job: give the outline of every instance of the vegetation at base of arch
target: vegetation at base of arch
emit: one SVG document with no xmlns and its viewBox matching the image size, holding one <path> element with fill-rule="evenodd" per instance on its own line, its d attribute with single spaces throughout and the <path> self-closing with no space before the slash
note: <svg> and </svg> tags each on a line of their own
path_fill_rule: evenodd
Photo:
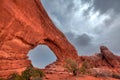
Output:
<svg viewBox="0 0 120 80">
<path fill-rule="evenodd" d="M 11 75 L 10 76 L 7 80 L 43 80 L 44 74 L 44 72 L 42 70 L 34 68 L 33 66 L 28 66 L 30 67 L 26 68 L 26 70 L 22 72 L 22 75 L 20 75 L 16 73 L 15 73 Z M 1 78 L 0 80 L 2 80 Z"/>
<path fill-rule="evenodd" d="M 36 80 L 36 78 L 40 78 L 37 80 L 41 80 L 44 76 L 44 75 L 43 71 L 42 71 L 38 69 L 36 69 L 31 66 L 29 67 L 23 72 L 22 73 L 22 77 L 26 79 L 24 80 L 29 80 L 31 77 L 32 80 Z"/>
<path fill-rule="evenodd" d="M 66 61 L 65 68 L 66 68 L 68 72 L 70 72 L 75 76 L 77 76 L 79 71 L 79 67 L 76 61 L 75 61 L 71 59 L 67 59 Z"/>
<path fill-rule="evenodd" d="M 66 61 L 65 68 L 66 68 L 68 72 L 72 73 L 74 76 L 78 76 L 82 74 L 82 75 L 89 74 L 90 74 L 89 70 L 91 66 L 90 65 L 87 61 L 85 61 L 83 62 L 81 67 L 80 67 L 78 62 L 77 64 L 77 61 L 71 59 L 67 59 Z"/>
</svg>

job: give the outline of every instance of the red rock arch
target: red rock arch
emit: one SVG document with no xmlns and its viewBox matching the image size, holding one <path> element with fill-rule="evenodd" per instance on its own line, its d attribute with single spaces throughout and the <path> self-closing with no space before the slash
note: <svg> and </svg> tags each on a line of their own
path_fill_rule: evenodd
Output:
<svg viewBox="0 0 120 80">
<path fill-rule="evenodd" d="M 30 62 L 27 57 L 27 54 L 29 50 L 40 44 L 44 44 L 48 46 L 55 54 L 58 60 L 59 61 L 63 61 L 67 58 L 70 58 L 75 59 L 78 57 L 77 53 L 75 49 L 68 41 L 62 32 L 57 29 L 48 16 L 39 0 L 1 0 L 0 5 L 0 77 L 4 77 L 15 72 L 19 72 L 20 74 L 28 65 L 29 67 Z"/>
</svg>

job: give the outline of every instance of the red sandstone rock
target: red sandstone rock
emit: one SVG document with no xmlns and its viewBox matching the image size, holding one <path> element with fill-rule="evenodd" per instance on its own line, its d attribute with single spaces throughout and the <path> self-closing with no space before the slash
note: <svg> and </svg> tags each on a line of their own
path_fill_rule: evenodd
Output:
<svg viewBox="0 0 120 80">
<path fill-rule="evenodd" d="M 80 61 L 81 63 L 85 61 L 88 61 L 86 62 L 90 63 L 91 67 L 98 68 L 108 68 L 114 70 L 112 71 L 116 70 L 115 71 L 120 73 L 119 69 L 120 71 L 120 57 L 113 54 L 107 47 L 103 46 L 101 46 L 100 49 L 101 52 L 96 54 L 92 56 L 82 56 L 80 57 Z"/>
<path fill-rule="evenodd" d="M 63 61 L 67 58 L 77 59 L 78 56 L 76 51 L 74 47 L 70 44 L 62 32 L 57 29 L 48 16 L 39 0 L 1 0 L 0 3 L 0 77 L 7 76 L 13 73 L 14 72 L 19 72 L 18 69 L 22 69 L 30 65 L 28 58 L 27 60 L 27 55 L 28 51 L 40 44 L 44 44 L 48 46 L 55 54 L 57 58 L 59 61 Z"/>
<path fill-rule="evenodd" d="M 101 46 L 100 49 L 100 53 L 96 53 L 95 55 L 91 56 L 80 56 L 80 65 L 85 61 L 86 61 L 91 65 L 88 65 L 92 68 L 88 69 L 91 73 L 91 75 L 102 75 L 108 77 L 108 76 L 111 77 L 115 77 L 113 75 L 119 76 L 120 74 L 120 56 L 118 56 L 112 53 L 107 47 L 103 46 Z M 105 80 L 104 78 L 103 80 Z M 112 78 L 111 80 L 113 80 Z M 118 80 L 117 78 L 116 80 Z"/>
<path fill-rule="evenodd" d="M 62 32 L 59 31 L 55 26 L 50 19 L 42 6 L 41 2 L 38 1 L 40 0 L 1 0 L 0 3 L 0 77 L 6 77 L 13 73 L 17 72 L 20 73 L 28 66 L 30 65 L 30 61 L 28 59 L 27 54 L 29 50 L 34 48 L 35 47 L 40 44 L 44 44 L 48 46 L 54 52 L 57 57 L 57 58 L 59 61 L 63 61 L 68 58 L 77 59 L 78 56 L 76 51 L 74 47 L 70 44 Z M 102 68 L 107 67 L 111 69 L 117 69 L 118 73 L 120 70 L 120 57 L 113 54 L 107 47 L 103 46 L 101 47 L 100 48 L 101 52 L 100 53 L 93 56 L 81 56 L 80 59 L 80 64 L 85 61 L 87 60 L 92 66 L 93 67 L 97 68 L 102 67 Z"/>
<path fill-rule="evenodd" d="M 108 64 L 112 67 L 119 67 L 120 69 L 120 58 L 119 60 L 118 56 L 114 55 L 107 47 L 103 46 L 100 47 L 101 53 Z"/>
</svg>

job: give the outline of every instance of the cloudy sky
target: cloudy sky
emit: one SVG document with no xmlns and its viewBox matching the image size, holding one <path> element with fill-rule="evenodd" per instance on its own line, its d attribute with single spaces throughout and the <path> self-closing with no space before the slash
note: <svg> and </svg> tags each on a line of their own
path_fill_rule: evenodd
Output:
<svg viewBox="0 0 120 80">
<path fill-rule="evenodd" d="M 68 39 L 76 48 L 80 56 L 81 55 L 91 55 L 97 52 L 99 52 L 99 46 L 101 45 L 105 45 L 109 48 L 115 53 L 119 55 L 120 55 L 120 0 L 42 0 L 43 5 L 47 12 L 50 17 L 56 26 L 65 34 Z M 56 60 L 56 58 L 54 54 L 49 49 L 47 46 L 38 46 L 38 47 L 30 51 L 30 58 L 31 58 L 34 65 L 38 67 L 44 67 L 46 64 L 51 63 L 51 62 Z M 36 63 L 39 61 L 40 61 L 40 63 Z M 37 58 L 36 56 L 37 54 Z M 44 64 L 41 64 L 42 63 Z"/>
</svg>

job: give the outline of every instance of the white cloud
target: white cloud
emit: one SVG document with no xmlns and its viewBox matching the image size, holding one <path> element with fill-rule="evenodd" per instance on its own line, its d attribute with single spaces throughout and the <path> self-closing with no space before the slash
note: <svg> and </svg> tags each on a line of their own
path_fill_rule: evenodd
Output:
<svg viewBox="0 0 120 80">
<path fill-rule="evenodd" d="M 57 6 L 57 12 L 59 11 L 61 12 L 57 13 L 57 15 L 52 14 L 54 15 L 55 16 L 53 17 L 52 17 L 60 29 L 65 33 L 70 32 L 75 35 L 77 35 L 73 38 L 79 37 L 79 35 L 81 35 L 85 33 L 86 35 L 87 33 L 87 35 L 92 37 L 92 39 L 91 43 L 92 45 L 88 45 L 88 48 L 85 50 L 90 49 L 91 46 L 95 48 L 95 47 L 99 47 L 100 44 L 101 46 L 104 42 L 105 45 L 112 44 L 117 45 L 116 40 L 118 41 L 120 40 L 118 39 L 119 40 L 115 39 L 113 40 L 111 38 L 107 39 L 107 42 L 111 42 L 111 41 L 109 40 L 112 40 L 112 41 L 113 42 L 112 43 L 108 43 L 105 42 L 108 34 L 109 34 L 109 36 L 115 35 L 112 33 L 116 33 L 116 32 L 111 31 L 115 29 L 119 29 L 119 28 L 114 26 L 119 25 L 118 23 L 119 19 L 114 20 L 115 16 L 116 18 L 118 18 L 120 17 L 118 16 L 116 17 L 116 13 L 115 14 L 114 9 L 110 8 L 111 9 L 106 10 L 106 12 L 102 13 L 101 12 L 99 9 L 97 10 L 95 5 L 94 0 L 92 0 L 88 2 L 86 2 L 83 4 L 81 0 L 77 1 L 79 0 L 70 0 L 72 1 L 67 0 L 64 2 L 63 0 L 59 0 L 59 1 L 55 1 L 53 2 L 57 2 L 59 3 L 56 4 L 61 6 Z M 72 41 L 74 45 L 79 49 L 79 52 L 83 52 L 79 47 L 81 45 L 78 45 L 74 44 L 75 40 L 76 41 L 74 38 L 74 41 Z M 58 16 L 62 18 L 60 19 L 56 18 L 56 19 L 53 18 L 55 17 L 59 17 Z M 56 12 L 56 9 L 52 8 L 55 10 L 52 12 Z M 69 4 L 71 4 L 74 6 L 69 6 Z M 97 50 L 92 50 L 94 54 L 94 52 Z M 86 51 L 85 51 L 85 53 L 90 53 Z M 70 10 L 66 10 L 69 8 L 67 7 L 71 7 L 68 9 Z M 86 13 L 87 13 L 87 15 L 83 15 Z M 112 46 L 108 46 L 111 48 L 112 48 Z M 62 1 L 62 5 L 60 2 L 61 1 Z M 51 12 L 49 13 L 53 14 Z M 83 53 L 79 53 L 81 54 Z"/>
<path fill-rule="evenodd" d="M 62 0 L 56 1 L 58 0 L 52 0 L 53 2 L 53 3 L 50 1 L 49 0 L 46 7 L 46 9 L 50 15 L 53 21 L 54 21 L 58 28 L 59 28 L 65 33 L 70 32 L 78 37 L 83 34 L 87 34 L 87 35 L 92 37 L 92 42 L 91 40 L 92 45 L 95 45 L 95 47 L 104 41 L 103 40 L 102 38 L 106 36 L 103 35 L 106 35 L 111 26 L 112 28 L 116 23 L 114 24 L 114 21 L 112 21 L 113 24 L 106 24 L 106 22 L 111 20 L 114 15 L 114 10 L 111 9 L 111 8 L 106 11 L 107 12 L 101 13 L 101 11 L 99 10 L 95 10 L 96 7 L 94 6 L 95 4 L 94 5 L 94 0 L 88 1 L 90 2 L 86 2 L 83 4 L 84 3 L 80 0 L 79 1 L 77 0 L 70 0 L 72 1 L 66 0 L 67 1 Z M 77 45 L 73 43 L 78 49 L 80 45 Z M 42 0 L 44 1 L 48 2 L 46 0 Z M 87 13 L 87 15 L 85 15 L 83 14 Z M 74 38 L 74 42 L 76 41 Z M 45 3 L 44 3 L 42 4 L 47 4 Z M 92 47 L 90 46 L 89 46 L 87 47 Z M 79 50 L 81 50 L 80 48 Z M 48 6 L 49 5 L 51 6 Z"/>
</svg>

